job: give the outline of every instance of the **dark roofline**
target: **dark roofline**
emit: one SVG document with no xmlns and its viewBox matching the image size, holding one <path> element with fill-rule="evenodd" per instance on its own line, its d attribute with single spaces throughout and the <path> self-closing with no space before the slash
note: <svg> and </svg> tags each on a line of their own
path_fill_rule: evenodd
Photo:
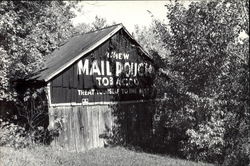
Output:
<svg viewBox="0 0 250 166">
<path fill-rule="evenodd" d="M 115 34 L 122 29 L 123 29 L 128 36 L 133 40 L 141 51 L 151 60 L 152 60 L 152 58 L 141 46 L 133 37 L 127 30 L 123 25 L 124 24 L 120 23 L 115 25 L 114 25 L 97 30 L 86 33 L 85 34 L 93 33 L 109 28 L 117 26 L 117 27 L 108 34 L 102 38 L 94 44 L 87 49 L 83 51 L 83 52 L 76 56 L 66 63 L 61 66 L 50 74 L 43 79 L 46 82 L 50 81 L 52 79 L 64 70 L 81 58 L 85 55 L 92 51 L 105 42 L 109 39 Z M 65 43 L 67 43 L 66 41 Z M 58 49 L 60 49 L 59 47 Z"/>
<path fill-rule="evenodd" d="M 124 27 L 122 23 L 119 23 L 117 24 L 105 27 L 99 29 L 93 30 L 82 34 L 87 34 L 96 32 L 106 29 L 113 27 L 118 26 L 120 25 Z"/>
</svg>

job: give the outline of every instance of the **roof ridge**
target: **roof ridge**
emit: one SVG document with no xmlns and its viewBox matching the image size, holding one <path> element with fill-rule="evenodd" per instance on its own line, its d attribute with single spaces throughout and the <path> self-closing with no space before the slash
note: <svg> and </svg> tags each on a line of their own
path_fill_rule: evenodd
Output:
<svg viewBox="0 0 250 166">
<path fill-rule="evenodd" d="M 97 30 L 83 34 L 80 35 L 80 34 L 73 37 L 69 39 L 61 46 L 56 49 L 46 58 L 46 62 L 45 63 L 46 65 L 44 70 L 39 72 L 36 76 L 32 77 L 32 79 L 43 80 L 46 82 L 50 80 L 67 68 L 78 60 L 85 55 L 89 53 L 98 47 L 103 43 L 105 42 L 115 34 L 119 31 L 122 30 L 126 33 L 130 39 L 131 37 L 131 42 L 135 43 L 142 52 L 146 55 L 148 55 L 148 53 L 142 49 L 140 45 L 126 29 L 123 25 L 123 24 L 120 23 Z"/>
<path fill-rule="evenodd" d="M 123 24 L 121 23 L 117 23 L 119 24 L 116 24 L 105 27 L 91 31 L 81 34 L 82 35 L 83 35 L 96 32 L 99 31 L 113 27 L 121 25 L 123 26 Z"/>
</svg>

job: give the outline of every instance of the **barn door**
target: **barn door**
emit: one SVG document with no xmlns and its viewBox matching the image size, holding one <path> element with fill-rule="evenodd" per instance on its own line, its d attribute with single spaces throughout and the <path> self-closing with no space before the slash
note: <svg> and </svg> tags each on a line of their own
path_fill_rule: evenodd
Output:
<svg viewBox="0 0 250 166">
<path fill-rule="evenodd" d="M 109 106 L 105 106 L 101 105 L 103 106 L 82 106 L 83 108 L 78 110 L 78 114 L 80 125 L 80 141 L 82 149 L 82 150 L 86 150 L 99 147 L 103 147 L 105 142 L 105 140 L 103 137 L 107 132 L 111 130 L 112 126 L 112 119 L 111 110 L 107 107 Z"/>
</svg>

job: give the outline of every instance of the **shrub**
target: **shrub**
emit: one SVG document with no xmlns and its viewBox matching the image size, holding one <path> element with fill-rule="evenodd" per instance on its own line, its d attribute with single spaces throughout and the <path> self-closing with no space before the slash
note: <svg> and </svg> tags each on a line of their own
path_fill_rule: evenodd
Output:
<svg viewBox="0 0 250 166">
<path fill-rule="evenodd" d="M 225 152 L 226 157 L 224 162 L 223 165 L 228 166 L 250 166 L 250 127 L 249 118 L 248 116 L 245 120 L 241 120 L 239 125 L 236 127 L 235 128 L 237 132 L 238 133 L 234 133 L 232 132 L 233 128 L 228 129 L 229 130 L 231 129 L 231 131 L 227 131 L 228 133 L 226 139 L 226 146 L 227 148 Z"/>
<path fill-rule="evenodd" d="M 55 138 L 55 132 L 59 132 L 54 130 L 50 131 L 41 126 L 39 126 L 33 130 L 27 130 L 23 127 L 13 123 L 12 122 L 4 121 L 1 118 L 0 120 L 0 146 L 7 146 L 15 148 L 24 148 L 30 146 L 32 146 L 38 144 L 46 144 L 50 143 L 53 138 L 54 136 Z"/>
<path fill-rule="evenodd" d="M 189 159 L 205 161 L 212 162 L 221 161 L 221 160 L 223 156 L 223 151 L 225 142 L 224 141 L 224 134 L 225 130 L 224 128 L 224 124 L 222 120 L 216 120 L 212 118 L 211 121 L 198 125 L 198 126 L 197 130 L 193 129 L 189 129 L 186 131 L 186 135 L 187 133 L 189 139 L 188 140 L 185 144 L 183 149 L 185 156 Z"/>
<path fill-rule="evenodd" d="M 6 122 L 1 119 L 0 120 L 0 133 L 1 137 L 0 138 L 0 145 L 3 146 L 8 146 L 16 148 L 22 148 L 27 146 L 31 143 L 30 142 L 27 136 L 27 133 L 23 127 L 19 126 L 9 122 Z"/>
</svg>

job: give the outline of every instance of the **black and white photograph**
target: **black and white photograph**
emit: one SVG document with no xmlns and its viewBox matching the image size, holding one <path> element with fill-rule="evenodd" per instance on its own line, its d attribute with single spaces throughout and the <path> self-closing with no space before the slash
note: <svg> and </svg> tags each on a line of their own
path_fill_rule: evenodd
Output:
<svg viewBox="0 0 250 166">
<path fill-rule="evenodd" d="M 95 1 L 29 0 L 0 0 L 0 166 L 250 166 L 250 116 L 249 23 L 249 0 L 193 0 L 109 1 L 103 0 Z"/>
</svg>

